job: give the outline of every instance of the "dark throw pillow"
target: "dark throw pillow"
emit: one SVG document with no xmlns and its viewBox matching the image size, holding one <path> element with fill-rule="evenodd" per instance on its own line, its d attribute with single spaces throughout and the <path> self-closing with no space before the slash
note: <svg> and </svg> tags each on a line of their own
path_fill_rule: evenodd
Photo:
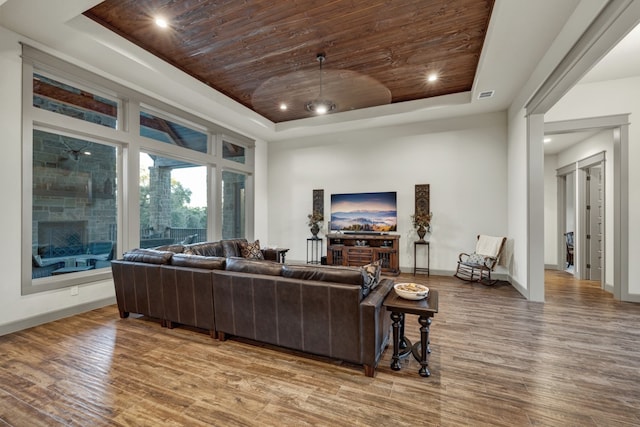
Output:
<svg viewBox="0 0 640 427">
<path fill-rule="evenodd" d="M 260 245 L 259 240 L 254 241 L 253 243 L 245 242 L 240 243 L 241 252 L 242 258 L 252 259 L 265 260 L 262 252 L 260 249 Z"/>
<path fill-rule="evenodd" d="M 370 264 L 365 265 L 361 267 L 361 272 L 363 280 L 362 290 L 363 296 L 368 295 L 378 284 L 380 280 L 381 268 L 381 264 L 380 259 Z"/>
</svg>

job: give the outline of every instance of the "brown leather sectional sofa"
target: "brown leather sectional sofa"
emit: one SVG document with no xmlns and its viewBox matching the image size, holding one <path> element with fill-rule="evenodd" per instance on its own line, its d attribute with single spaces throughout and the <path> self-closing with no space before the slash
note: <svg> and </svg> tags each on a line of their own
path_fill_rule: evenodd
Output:
<svg viewBox="0 0 640 427">
<path fill-rule="evenodd" d="M 393 286 L 393 280 L 384 278 L 369 292 L 363 286 L 364 280 L 359 268 L 281 264 L 274 261 L 239 258 L 239 246 L 244 239 L 201 244 L 136 250 L 125 254 L 124 259 L 112 261 L 116 297 L 121 317 L 126 317 L 132 312 L 160 319 L 165 326 L 172 327 L 178 323 L 205 329 L 214 337 L 224 340 L 231 335 L 314 354 L 338 359 L 364 366 L 366 376 L 372 376 L 388 341 L 391 322 L 390 317 L 382 305 L 384 298 Z"/>
</svg>

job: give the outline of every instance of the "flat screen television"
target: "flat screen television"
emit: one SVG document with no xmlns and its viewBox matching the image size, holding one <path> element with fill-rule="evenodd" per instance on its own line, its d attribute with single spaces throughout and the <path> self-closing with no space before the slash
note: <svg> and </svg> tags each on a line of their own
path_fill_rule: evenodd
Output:
<svg viewBox="0 0 640 427">
<path fill-rule="evenodd" d="M 331 194 L 331 207 L 330 230 L 348 232 L 381 233 L 396 231 L 397 227 L 397 192 L 375 192 L 371 193 Z"/>
</svg>

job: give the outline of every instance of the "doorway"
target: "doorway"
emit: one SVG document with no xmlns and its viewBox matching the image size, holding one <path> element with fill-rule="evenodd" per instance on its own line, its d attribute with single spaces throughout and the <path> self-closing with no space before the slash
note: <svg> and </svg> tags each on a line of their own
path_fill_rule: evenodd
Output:
<svg viewBox="0 0 640 427">
<path fill-rule="evenodd" d="M 587 260 L 586 255 L 587 217 L 585 200 L 587 196 L 586 174 L 590 172 L 602 175 L 593 191 L 596 201 L 601 190 L 602 213 L 598 207 L 594 228 L 597 238 L 589 249 L 589 264 L 602 265 L 599 270 L 601 287 L 608 292 L 613 293 L 614 298 L 626 301 L 635 301 L 636 295 L 629 293 L 628 213 L 629 209 L 628 200 L 625 196 L 629 190 L 627 153 L 629 148 L 629 114 L 597 117 L 556 122 L 548 122 L 544 124 L 544 134 L 549 135 L 584 131 L 597 129 L 610 131 L 612 144 L 601 152 L 577 161 L 568 157 L 558 163 L 568 165 L 557 170 L 558 184 L 557 188 L 558 204 L 557 221 L 558 268 L 562 269 L 563 260 L 560 255 L 565 253 L 565 237 L 560 231 L 566 228 L 566 218 L 564 210 L 566 191 L 562 177 L 573 171 L 577 172 L 576 204 L 578 211 L 576 217 L 575 256 L 576 278 L 584 280 L 591 277 L 585 275 Z M 609 154 L 609 167 L 605 167 L 605 152 Z M 584 150 L 586 154 L 596 146 L 592 145 Z M 597 272 L 593 274 L 594 279 L 598 280 Z M 601 170 L 591 169 L 599 166 Z"/>
<path fill-rule="evenodd" d="M 602 289 L 606 289 L 606 244 L 607 228 L 605 219 L 606 211 L 605 159 L 606 151 L 598 153 L 571 163 L 557 170 L 557 187 L 559 199 L 558 208 L 558 217 L 559 231 L 562 250 L 559 252 L 558 269 L 574 274 L 577 279 L 599 281 Z M 601 132 L 591 139 L 613 138 L 613 133 Z M 588 140 L 588 146 L 594 141 Z M 608 292 L 614 292 L 610 286 Z"/>
<path fill-rule="evenodd" d="M 560 214 L 563 220 L 559 221 L 560 226 L 561 240 L 559 253 L 562 259 L 558 264 L 558 270 L 563 270 L 575 276 L 575 242 L 576 220 L 576 197 L 575 193 L 576 185 L 575 171 L 570 168 L 564 168 L 565 174 L 558 170 L 558 186 L 562 188 L 558 190 L 558 194 L 563 194 L 559 204 Z"/>
</svg>

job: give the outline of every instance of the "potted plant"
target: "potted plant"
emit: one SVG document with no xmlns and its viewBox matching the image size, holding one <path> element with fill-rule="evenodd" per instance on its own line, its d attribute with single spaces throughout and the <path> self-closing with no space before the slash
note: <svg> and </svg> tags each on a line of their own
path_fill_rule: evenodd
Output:
<svg viewBox="0 0 640 427">
<path fill-rule="evenodd" d="M 315 211 L 308 215 L 308 225 L 310 226 L 310 230 L 314 238 L 318 239 L 317 235 L 320 229 L 320 224 L 324 219 L 324 217 L 322 213 L 318 211 Z"/>
<path fill-rule="evenodd" d="M 425 214 L 421 213 L 419 214 L 415 214 L 411 216 L 414 228 L 416 228 L 420 241 L 424 241 L 424 237 L 426 233 L 430 228 L 430 224 L 432 217 L 432 213 Z"/>
</svg>

